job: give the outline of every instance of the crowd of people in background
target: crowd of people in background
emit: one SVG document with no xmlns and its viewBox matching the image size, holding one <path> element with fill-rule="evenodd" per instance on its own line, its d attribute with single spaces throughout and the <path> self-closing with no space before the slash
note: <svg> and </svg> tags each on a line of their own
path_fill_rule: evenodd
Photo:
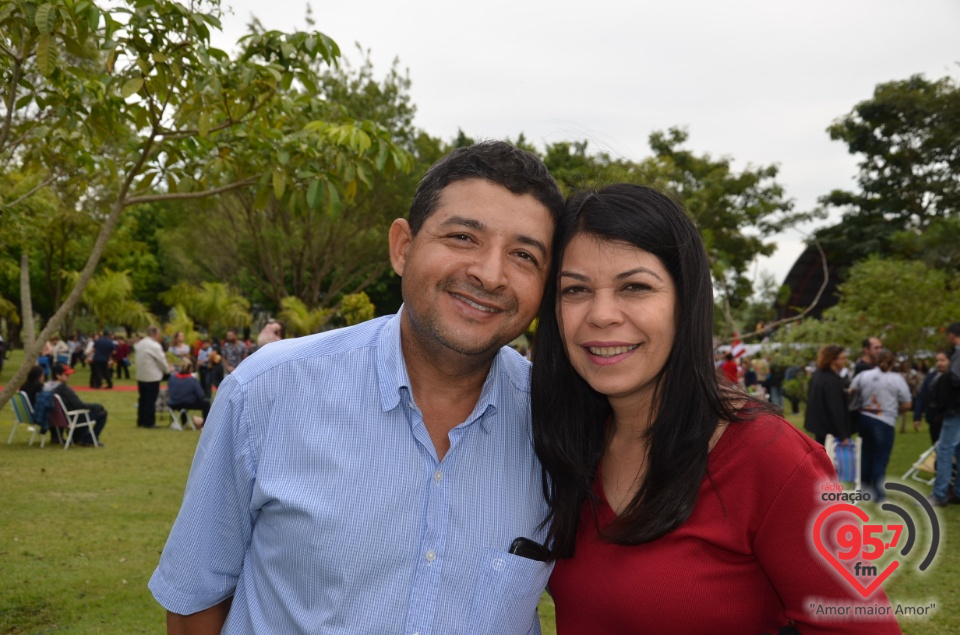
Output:
<svg viewBox="0 0 960 635">
<path fill-rule="evenodd" d="M 852 365 L 847 349 L 837 344 L 822 345 L 813 364 L 805 365 L 786 365 L 769 361 L 760 353 L 735 357 L 732 351 L 718 353 L 716 364 L 722 375 L 748 392 L 784 408 L 785 398 L 790 401 L 792 414 L 799 414 L 801 401 L 805 398 L 804 428 L 821 444 L 826 444 L 831 436 L 839 446 L 849 446 L 857 436 L 861 441 L 860 477 L 862 486 L 878 501 L 885 499 L 883 485 L 898 426 L 900 434 L 907 432 L 911 417 L 913 430 L 918 432 L 926 421 L 931 443 L 936 446 L 937 472 L 931 503 L 940 506 L 960 501 L 960 488 L 953 484 L 954 461 L 960 461 L 960 322 L 946 326 L 946 346 L 936 352 L 933 360 L 920 358 L 911 360 L 885 349 L 881 338 L 867 337 L 862 341 L 861 349 Z"/>
<path fill-rule="evenodd" d="M 138 389 L 137 427 L 155 428 L 158 403 L 175 410 L 198 410 L 202 414 L 193 417 L 194 427 L 202 427 L 210 408 L 214 391 L 221 381 L 259 347 L 283 337 L 283 325 L 271 319 L 260 333 L 256 342 L 240 338 L 235 330 L 228 331 L 224 340 L 201 336 L 190 344 L 181 330 L 168 338 L 158 326 L 150 325 L 143 335 L 129 338 L 106 329 L 88 335 L 77 333 L 63 341 L 57 332 L 45 343 L 35 366 L 29 372 L 21 389 L 36 412 L 39 403 L 42 417 L 46 418 L 49 405 L 40 395 L 45 392 L 60 394 L 67 410 L 88 410 L 94 422 L 93 433 L 98 438 L 106 423 L 107 413 L 102 404 L 83 402 L 67 383 L 77 367 L 90 367 L 89 389 L 109 390 L 114 388 L 114 378 L 132 379 L 129 367 L 133 366 Z M 82 429 L 73 443 L 83 446 L 103 445 Z M 0 339 L 0 369 L 6 353 L 4 340 Z M 52 442 L 63 443 L 55 429 L 52 433 Z M 161 397 L 162 383 L 168 382 L 167 392 Z"/>
</svg>

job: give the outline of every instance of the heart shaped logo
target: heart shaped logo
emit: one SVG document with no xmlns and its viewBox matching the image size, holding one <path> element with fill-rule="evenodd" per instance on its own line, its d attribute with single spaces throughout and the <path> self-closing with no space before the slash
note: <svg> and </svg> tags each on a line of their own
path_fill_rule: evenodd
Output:
<svg viewBox="0 0 960 635">
<path fill-rule="evenodd" d="M 836 513 L 847 512 L 854 514 L 864 522 L 869 521 L 869 516 L 861 509 L 853 505 L 841 503 L 826 508 L 818 517 L 814 525 L 813 534 L 815 545 L 821 555 L 865 598 L 869 597 L 882 583 L 885 579 L 897 569 L 900 563 L 894 559 L 882 572 L 880 572 L 868 586 L 864 586 L 840 561 L 837 556 L 829 552 L 823 543 L 821 533 L 822 527 L 827 518 Z"/>
</svg>

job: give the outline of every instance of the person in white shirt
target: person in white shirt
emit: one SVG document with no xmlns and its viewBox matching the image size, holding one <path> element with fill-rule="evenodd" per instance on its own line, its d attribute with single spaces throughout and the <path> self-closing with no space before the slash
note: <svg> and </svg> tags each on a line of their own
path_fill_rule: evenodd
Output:
<svg viewBox="0 0 960 635">
<path fill-rule="evenodd" d="M 162 335 L 158 327 L 151 324 L 147 329 L 147 336 L 143 338 L 134 346 L 135 362 L 135 374 L 139 391 L 137 426 L 147 428 L 155 428 L 155 406 L 163 378 L 169 375 L 171 369 L 160 343 Z"/>
</svg>

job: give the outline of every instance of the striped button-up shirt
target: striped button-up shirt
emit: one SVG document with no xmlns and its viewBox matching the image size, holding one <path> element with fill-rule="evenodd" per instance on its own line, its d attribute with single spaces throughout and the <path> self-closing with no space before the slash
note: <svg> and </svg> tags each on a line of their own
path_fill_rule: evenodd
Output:
<svg viewBox="0 0 960 635">
<path fill-rule="evenodd" d="M 542 495 L 540 466 L 533 453 L 529 416 L 529 364 L 506 347 L 496 356 L 473 413 L 449 433 L 450 449 L 440 462 L 413 397 L 400 345 L 400 314 L 337 331 L 271 344 L 247 359 L 221 386 L 198 446 L 181 509 L 149 587 L 167 610 L 188 615 L 234 596 L 224 633 L 290 633 L 428 635 L 540 633 L 536 607 L 552 566 L 508 553 L 512 541 L 520 536 L 543 542 L 546 530 L 538 528 L 547 511 Z"/>
</svg>

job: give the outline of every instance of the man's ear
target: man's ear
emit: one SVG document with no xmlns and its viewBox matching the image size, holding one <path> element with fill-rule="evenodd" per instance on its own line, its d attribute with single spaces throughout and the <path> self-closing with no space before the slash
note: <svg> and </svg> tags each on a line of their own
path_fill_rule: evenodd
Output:
<svg viewBox="0 0 960 635">
<path fill-rule="evenodd" d="M 390 259 L 394 270 L 399 276 L 403 277 L 408 251 L 413 238 L 410 226 L 406 219 L 396 219 L 392 224 L 389 231 L 389 243 Z"/>
</svg>

